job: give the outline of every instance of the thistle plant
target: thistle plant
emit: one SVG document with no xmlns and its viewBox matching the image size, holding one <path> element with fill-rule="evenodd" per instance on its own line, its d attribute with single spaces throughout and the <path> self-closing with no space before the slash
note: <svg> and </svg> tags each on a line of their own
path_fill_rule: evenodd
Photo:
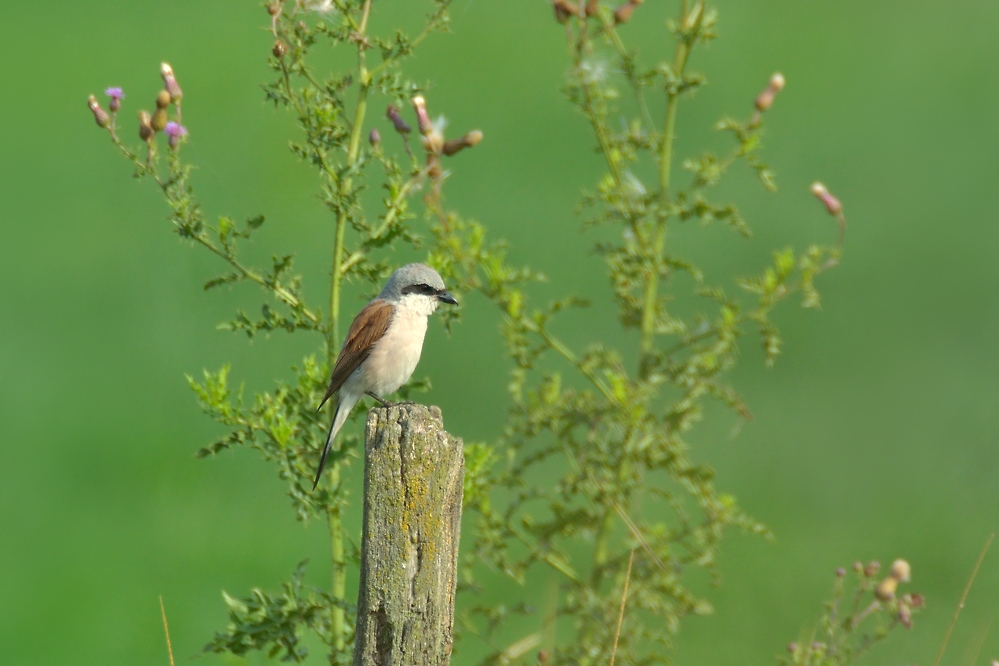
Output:
<svg viewBox="0 0 999 666">
<path fill-rule="evenodd" d="M 875 560 L 865 565 L 857 561 L 852 568 L 855 579 L 851 584 L 847 579 L 848 573 L 844 567 L 837 570 L 832 599 L 825 606 L 825 611 L 818 626 L 811 635 L 787 646 L 787 655 L 781 659 L 782 663 L 794 666 L 844 666 L 853 663 L 879 642 L 884 641 L 898 627 L 912 629 L 913 615 L 923 608 L 925 601 L 919 593 L 899 593 L 899 585 L 910 581 L 910 564 L 902 559 L 894 561 L 886 576 L 879 580 L 880 564 Z"/>
<path fill-rule="evenodd" d="M 330 664 L 349 662 L 355 610 L 346 593 L 346 569 L 357 564 L 356 540 L 344 534 L 343 515 L 349 497 L 342 478 L 357 457 L 358 435 L 352 431 L 341 437 L 319 488 L 313 493 L 311 478 L 325 439 L 329 415 L 316 412 L 340 343 L 343 287 L 348 280 L 371 285 L 380 283 L 394 268 L 393 252 L 400 243 L 420 247 L 421 240 L 412 226 L 408 199 L 431 180 L 439 185 L 445 175 L 441 162 L 482 139 L 481 131 L 448 141 L 439 126 L 429 121 L 420 86 L 405 77 L 400 67 L 426 37 L 446 28 L 448 0 L 432 0 L 420 34 L 373 35 L 368 29 L 372 0 L 275 0 L 266 5 L 271 37 L 269 62 L 274 78 L 263 87 L 266 99 L 294 114 L 302 133 L 290 146 L 295 154 L 317 170 L 321 201 L 329 212 L 330 225 L 315 234 L 331 247 L 329 298 L 324 307 L 306 301 L 302 277 L 294 272 L 292 253 L 276 253 L 269 267 L 250 266 L 241 258 L 241 243 L 256 239 L 265 220 L 262 214 L 240 222 L 222 214 L 213 220 L 202 209 L 191 182 L 192 166 L 183 159 L 185 143 L 195 138 L 181 122 L 183 91 L 170 64 L 162 64 L 163 91 L 155 98 L 155 112 L 138 111 L 140 148 L 130 147 L 122 137 L 118 121 L 125 93 L 119 88 L 108 88 L 109 111 L 93 96 L 87 101 L 99 127 L 106 129 L 112 142 L 133 165 L 136 178 L 153 181 L 169 206 L 173 228 L 181 238 L 218 256 L 226 271 L 204 284 L 205 290 L 254 282 L 266 295 L 258 315 L 239 311 L 221 327 L 252 336 L 280 331 L 315 333 L 319 350 L 294 366 L 292 378 L 248 400 L 229 383 L 230 367 L 188 379 L 205 411 L 230 430 L 198 453 L 206 457 L 233 447 L 251 447 L 276 466 L 299 520 L 322 518 L 328 522 L 331 545 L 331 584 L 328 592 L 303 587 L 304 563 L 277 596 L 255 589 L 247 599 L 224 595 L 231 622 L 205 649 L 242 655 L 253 649 L 298 662 L 308 655 L 302 641 L 306 628 L 315 632 L 327 646 Z M 357 63 L 346 71 L 321 71 L 315 66 L 316 50 L 353 50 Z M 370 105 L 385 104 L 396 136 L 382 142 Z M 425 162 L 408 146 L 409 127 L 401 114 L 409 107 L 420 129 Z M 372 185 L 385 191 L 380 211 L 366 211 L 361 196 Z"/>
<path fill-rule="evenodd" d="M 727 154 L 673 155 L 677 118 L 683 102 L 705 82 L 687 67 L 692 51 L 715 38 L 716 13 L 701 1 L 683 0 L 668 27 L 675 43 L 672 56 L 646 65 L 625 44 L 629 23 L 644 10 L 639 0 L 611 8 L 598 0 L 553 0 L 552 39 L 565 39 L 568 56 L 565 95 L 587 123 L 606 172 L 585 188 L 580 208 L 607 270 L 609 294 L 617 306 L 620 332 L 576 350 L 561 339 L 558 313 L 588 304 L 574 295 L 540 307 L 529 304 L 532 284 L 541 274 L 509 264 L 504 243 L 488 240 L 485 226 L 449 209 L 443 194 L 456 154 L 481 142 L 480 130 L 447 137 L 443 120 L 433 120 L 423 88 L 406 77 L 401 66 L 426 37 L 447 27 L 449 0 L 432 0 L 421 33 L 382 35 L 369 30 L 373 0 L 273 0 L 267 4 L 271 81 L 263 86 L 266 99 L 295 116 L 300 132 L 291 145 L 294 154 L 314 168 L 329 221 L 314 237 L 331 247 L 328 301 L 310 302 L 290 255 L 278 250 L 269 267 L 254 267 L 242 260 L 241 245 L 260 236 L 264 215 L 242 221 L 206 215 L 196 197 L 183 147 L 198 135 L 181 124 L 183 93 L 173 68 L 161 66 L 164 87 L 153 112 L 139 111 L 139 150 L 121 138 L 122 89 L 110 88 L 108 111 L 92 96 L 87 105 L 141 180 L 153 181 L 169 206 L 173 228 L 183 240 L 215 254 L 226 268 L 205 289 L 256 284 L 266 297 L 258 314 L 239 311 L 222 326 L 250 337 L 282 331 L 314 334 L 318 351 L 297 363 L 290 378 L 248 399 L 230 383 L 229 366 L 189 381 L 205 411 L 229 430 L 198 454 L 206 457 L 236 446 L 255 449 L 277 469 L 299 520 L 325 519 L 331 539 L 331 581 L 328 591 L 303 586 L 304 562 L 277 595 L 254 589 L 249 597 L 225 596 L 230 622 L 205 649 L 242 655 L 254 649 L 298 663 L 308 657 L 302 639 L 308 629 L 323 639 L 331 665 L 349 662 L 355 613 L 346 588 L 346 568 L 357 566 L 358 550 L 343 528 L 347 475 L 354 474 L 360 441 L 356 430 L 346 427 L 317 491 L 311 480 L 331 417 L 316 412 L 341 340 L 344 284 L 378 285 L 399 262 L 394 253 L 403 246 L 421 249 L 455 294 L 477 292 L 496 305 L 511 363 L 509 420 L 494 441 L 466 445 L 465 505 L 474 513 L 464 536 L 458 617 L 465 653 L 485 652 L 483 663 L 512 663 L 540 659 L 547 664 L 669 663 L 669 646 L 685 615 L 709 613 L 710 603 L 693 591 L 691 580 L 705 572 L 716 581 L 720 539 L 732 527 L 766 535 L 766 529 L 715 487 L 712 470 L 693 457 L 691 432 L 713 399 L 748 420 L 749 409 L 725 376 L 737 361 L 741 337 L 755 329 L 770 365 L 780 352 L 781 339 L 770 315 L 780 302 L 796 297 L 805 308 L 820 305 L 815 279 L 840 261 L 845 225 L 842 204 L 818 182 L 812 190 L 832 217 L 829 244 L 777 251 L 761 273 L 718 285 L 669 242 L 671 227 L 719 221 L 748 239 L 751 229 L 734 205 L 713 200 L 712 189 L 729 169 L 742 165 L 755 173 L 765 190 L 776 191 L 775 178 L 760 156 L 765 116 L 785 84 L 775 74 L 741 120 L 725 117 L 716 126 L 733 137 Z M 521 584 L 544 577 L 552 590 L 550 609 L 526 634 L 514 633 L 506 619 L 529 611 L 528 596 L 513 588 L 501 605 L 482 602 L 482 573 L 491 568 Z M 341 72 L 319 67 L 329 49 L 354 53 L 356 64 Z M 376 211 L 362 195 L 375 186 L 385 193 Z M 445 312 L 447 329 L 460 322 L 460 312 Z M 409 204 L 422 193 L 423 221 Z"/>
<path fill-rule="evenodd" d="M 704 570 L 716 581 L 719 544 L 727 528 L 735 527 L 762 534 L 767 531 L 714 486 L 712 470 L 693 459 L 689 435 L 710 400 L 722 402 L 743 419 L 751 418 L 747 405 L 724 377 L 737 361 L 740 338 L 756 328 L 768 365 L 775 361 L 782 343 L 770 314 L 780 302 L 795 296 L 805 308 L 820 305 L 814 279 L 840 261 L 845 223 L 841 204 L 818 182 L 813 189 L 839 227 L 833 244 L 781 250 L 760 274 L 735 280 L 736 291 L 710 282 L 690 257 L 681 256 L 667 241 L 671 226 L 719 221 L 746 238 L 750 227 L 733 204 L 712 201 L 711 190 L 739 162 L 755 173 L 765 190 L 776 191 L 774 176 L 760 156 L 765 115 L 786 83 L 779 73 L 771 78 L 745 120 L 723 118 L 716 127 L 732 136 L 734 147 L 725 155 L 674 156 L 675 131 L 680 105 L 705 82 L 687 67 L 692 50 L 714 38 L 717 13 L 702 2 L 681 2 L 677 18 L 668 24 L 676 45 L 672 58 L 645 66 L 623 41 L 628 21 L 643 9 L 637 1 L 613 9 L 593 0 L 583 5 L 554 0 L 555 19 L 564 32 L 568 56 L 565 95 L 587 122 L 606 173 L 583 194 L 584 228 L 611 229 L 594 246 L 604 260 L 622 331 L 637 331 L 637 351 L 628 348 L 634 338 L 623 334 L 576 351 L 559 339 L 557 313 L 586 303 L 569 297 L 541 309 L 530 309 L 521 280 L 526 276 L 503 265 L 501 252 L 481 249 L 482 230 L 438 211 L 437 237 L 444 250 L 433 259 L 495 302 L 504 312 L 504 333 L 513 362 L 510 417 L 497 446 L 477 445 L 467 450 L 466 504 L 481 515 L 472 538 L 466 536 L 463 590 L 482 591 L 475 574 L 488 565 L 523 583 L 533 576 L 556 581 L 550 611 L 532 634 L 509 637 L 503 620 L 527 606 L 515 603 L 499 608 L 470 603 L 459 610 L 462 627 L 490 645 L 489 663 L 511 663 L 548 640 L 540 660 L 549 664 L 668 663 L 671 642 L 685 615 L 710 613 L 710 603 L 693 591 L 689 581 Z M 684 273 L 694 287 L 686 294 L 675 277 Z"/>
</svg>

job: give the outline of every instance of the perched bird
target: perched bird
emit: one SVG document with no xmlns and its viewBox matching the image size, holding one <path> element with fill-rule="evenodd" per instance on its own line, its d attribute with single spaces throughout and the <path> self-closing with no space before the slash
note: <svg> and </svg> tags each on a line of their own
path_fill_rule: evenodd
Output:
<svg viewBox="0 0 999 666">
<path fill-rule="evenodd" d="M 381 397 L 397 390 L 410 379 L 420 359 L 429 317 L 441 302 L 456 305 L 457 301 L 445 288 L 442 278 L 435 270 L 425 264 L 415 263 L 398 268 L 391 276 L 380 294 L 361 310 L 352 323 L 333 369 L 329 388 L 319 408 L 335 393 L 339 391 L 338 405 L 331 425 L 314 482 L 317 486 L 335 437 L 356 403 L 366 394 L 388 406 Z"/>
</svg>

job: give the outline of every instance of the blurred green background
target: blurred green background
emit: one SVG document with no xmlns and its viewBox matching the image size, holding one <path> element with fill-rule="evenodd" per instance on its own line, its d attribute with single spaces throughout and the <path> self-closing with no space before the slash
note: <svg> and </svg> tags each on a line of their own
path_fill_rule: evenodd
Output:
<svg viewBox="0 0 999 666">
<path fill-rule="evenodd" d="M 316 179 L 285 147 L 295 132 L 289 116 L 263 104 L 258 84 L 266 79 L 266 15 L 254 1 L 92 2 L 7 3 L 0 29 L 5 102 L 0 109 L 4 162 L 0 312 L 0 661 L 5 664 L 166 664 L 157 595 L 164 595 L 178 664 L 194 654 L 226 622 L 220 589 L 276 588 L 303 555 L 312 558 L 311 582 L 327 584 L 328 543 L 323 524 L 297 524 L 273 472 L 246 450 L 200 462 L 191 454 L 220 431 L 198 411 L 183 376 L 230 362 L 249 390 L 268 387 L 319 342 L 303 334 L 254 340 L 213 330 L 238 307 L 255 307 L 260 295 L 250 287 L 204 293 L 200 285 L 221 269 L 211 255 L 178 244 L 152 182 L 137 185 L 84 106 L 86 96 L 114 84 L 126 87 L 125 126 L 156 93 L 160 60 L 171 62 L 184 88 L 194 181 L 209 214 L 268 215 L 253 251 L 261 264 L 270 252 L 297 252 L 310 301 L 324 302 L 332 223 L 315 196 Z M 745 173 L 732 178 L 720 193 L 736 201 L 756 232 L 747 243 L 722 227 L 679 232 L 673 241 L 717 280 L 761 266 L 772 248 L 834 239 L 833 226 L 806 189 L 817 178 L 843 199 L 850 224 L 844 266 L 822 278 L 823 311 L 781 310 L 786 354 L 767 371 L 751 338 L 734 379 L 756 415 L 733 439 L 727 412 L 693 435 L 698 457 L 717 468 L 719 484 L 776 532 L 774 542 L 735 534 L 722 549 L 723 586 L 708 591 L 716 615 L 687 621 L 676 648 L 678 664 L 768 663 L 815 621 L 836 567 L 861 559 L 907 557 L 929 605 L 911 632 L 876 650 L 867 663 L 931 663 L 980 547 L 999 524 L 999 348 L 999 228 L 996 181 L 999 157 L 999 4 L 990 2 L 719 0 L 721 38 L 691 62 L 710 84 L 680 110 L 678 156 L 725 145 L 710 127 L 724 112 L 745 116 L 772 71 L 782 70 L 789 83 L 769 115 L 766 154 L 783 191 L 769 196 Z M 563 34 L 543 0 L 455 0 L 453 34 L 431 39 L 408 70 L 431 85 L 430 111 L 447 115 L 455 129 L 482 128 L 486 141 L 457 159 L 448 187 L 450 204 L 510 241 L 512 262 L 530 264 L 552 277 L 538 298 L 571 292 L 593 296 L 595 305 L 566 336 L 577 346 L 596 338 L 631 346 L 617 331 L 600 265 L 571 211 L 602 169 L 586 127 L 558 92 L 567 66 Z M 450 339 L 432 326 L 421 367 L 436 387 L 425 399 L 443 408 L 449 430 L 469 440 L 492 438 L 504 419 L 506 378 L 495 310 L 471 298 L 464 323 Z M 990 627 L 979 662 L 999 655 L 999 548 L 986 559 L 943 663 L 970 664 L 974 646 Z M 649 60 L 673 49 L 663 24 L 677 3 L 648 1 L 622 33 Z M 416 17 L 415 2 L 375 2 L 376 11 Z M 371 122 L 389 137 L 378 103 Z M 201 663 L 242 663 L 206 655 Z"/>
</svg>

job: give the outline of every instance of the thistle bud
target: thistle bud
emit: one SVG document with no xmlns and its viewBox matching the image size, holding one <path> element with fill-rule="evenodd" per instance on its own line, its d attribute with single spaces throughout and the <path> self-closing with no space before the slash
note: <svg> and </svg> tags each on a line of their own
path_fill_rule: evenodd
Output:
<svg viewBox="0 0 999 666">
<path fill-rule="evenodd" d="M 467 133 L 463 136 L 457 139 L 452 139 L 445 142 L 442 150 L 443 154 L 450 156 L 455 154 L 465 148 L 473 147 L 479 143 L 483 137 L 483 133 L 478 130 L 474 130 Z"/>
<path fill-rule="evenodd" d="M 169 92 L 164 90 L 158 94 L 155 102 L 157 109 L 166 109 L 171 102 L 171 96 Z"/>
<path fill-rule="evenodd" d="M 631 2 L 628 2 L 618 7 L 614 12 L 614 18 L 615 24 L 622 24 L 628 21 L 631 17 L 634 10 L 637 5 Z"/>
<path fill-rule="evenodd" d="M 793 642 L 792 642 L 787 645 L 787 649 L 786 647 L 788 653 L 793 654 L 798 651 L 798 644 Z"/>
<path fill-rule="evenodd" d="M 898 559 L 893 562 L 888 575 L 899 582 L 909 582 L 911 577 L 911 566 L 905 559 Z"/>
<path fill-rule="evenodd" d="M 551 662 L 549 650 L 543 649 L 538 651 L 537 657 L 539 665 L 544 666 L 548 666 Z"/>
<path fill-rule="evenodd" d="M 116 113 L 121 107 L 121 101 L 124 97 L 124 93 L 120 87 L 112 87 L 105 90 L 105 94 L 110 97 L 109 108 L 112 113 Z"/>
<path fill-rule="evenodd" d="M 181 100 L 183 96 L 182 90 L 177 82 L 172 69 L 170 65 L 165 62 L 161 64 L 161 73 L 166 91 L 170 94 L 171 101 L 175 103 Z"/>
<path fill-rule="evenodd" d="M 152 115 L 150 124 L 153 130 L 157 132 L 162 131 L 166 128 L 168 121 L 168 116 L 165 108 L 158 108 Z"/>
<path fill-rule="evenodd" d="M 369 143 L 373 148 L 377 148 L 381 142 L 381 138 L 380 134 L 377 129 L 372 129 L 369 134 Z"/>
<path fill-rule="evenodd" d="M 561 24 L 565 24 L 571 16 L 575 16 L 579 14 L 579 10 L 577 6 L 567 0 L 553 0 L 553 7 L 556 20 Z"/>
<path fill-rule="evenodd" d="M 911 629 L 913 625 L 912 620 L 911 609 L 905 604 L 899 606 L 898 613 L 898 618 L 901 624 L 907 629 Z"/>
<path fill-rule="evenodd" d="M 389 105 L 387 109 L 386 116 L 391 121 L 396 132 L 400 134 L 405 135 L 411 132 L 411 128 L 402 118 L 399 114 L 399 110 L 392 105 Z"/>
<path fill-rule="evenodd" d="M 274 44 L 272 50 L 272 54 L 277 58 L 283 58 L 287 52 L 287 46 L 284 41 L 280 40 L 276 40 Z"/>
<path fill-rule="evenodd" d="M 100 106 L 95 96 L 93 95 L 88 97 L 88 106 L 93 113 L 96 124 L 100 127 L 105 129 L 109 127 L 111 122 L 110 115 L 102 108 Z"/>
<path fill-rule="evenodd" d="M 421 96 L 416 96 L 411 101 L 417 115 L 419 132 L 426 136 L 433 130 L 433 125 L 429 118 L 426 108 L 426 104 L 425 99 Z"/>
<path fill-rule="evenodd" d="M 812 194 L 821 201 L 825 206 L 830 215 L 837 216 L 841 214 L 843 209 L 841 202 L 837 198 L 830 194 L 826 187 L 821 182 L 815 182 L 811 187 Z"/>
<path fill-rule="evenodd" d="M 853 568 L 855 572 L 859 574 L 863 572 L 863 565 L 860 561 L 855 561 L 853 565 Z M 813 192 L 814 190 L 814 185 L 813 187 Z"/>
<path fill-rule="evenodd" d="M 584 11 L 586 17 L 597 16 L 599 11 L 599 0 L 587 0 Z"/>
<path fill-rule="evenodd" d="M 148 112 L 143 110 L 138 112 L 139 126 L 139 136 L 143 141 L 150 142 L 155 135 L 155 132 L 152 127 L 151 122 L 151 117 Z"/>
<path fill-rule="evenodd" d="M 864 568 L 864 575 L 867 577 L 871 577 L 877 574 L 881 567 L 880 563 L 876 560 L 871 560 Z"/>
<path fill-rule="evenodd" d="M 281 14 L 282 10 L 282 3 L 276 1 L 268 4 L 266 8 L 268 13 L 271 17 L 275 17 Z"/>
<path fill-rule="evenodd" d="M 893 599 L 899 582 L 894 578 L 890 576 L 880 582 L 875 589 L 874 596 L 881 601 L 889 601 Z"/>
<path fill-rule="evenodd" d="M 185 127 L 175 122 L 171 122 L 166 124 L 164 131 L 168 138 L 168 144 L 171 149 L 176 149 L 180 142 L 181 138 L 187 136 L 188 132 Z"/>
<path fill-rule="evenodd" d="M 772 75 L 767 87 L 756 97 L 755 106 L 760 113 L 768 111 L 771 107 L 776 96 L 783 88 L 785 84 L 785 79 L 781 73 L 776 73 Z"/>
<path fill-rule="evenodd" d="M 846 576 L 847 572 L 845 568 L 841 567 L 837 568 L 835 574 L 837 578 L 843 578 Z"/>
</svg>

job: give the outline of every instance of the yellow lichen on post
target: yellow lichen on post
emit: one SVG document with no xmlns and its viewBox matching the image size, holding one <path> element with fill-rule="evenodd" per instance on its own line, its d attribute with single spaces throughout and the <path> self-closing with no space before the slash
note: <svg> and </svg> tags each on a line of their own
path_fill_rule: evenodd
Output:
<svg viewBox="0 0 999 666">
<path fill-rule="evenodd" d="M 365 448 L 364 521 L 354 664 L 360 666 L 379 664 L 434 666 L 447 664 L 450 658 L 464 469 L 462 441 L 444 431 L 439 408 L 409 404 L 371 410 L 367 421 Z"/>
</svg>

